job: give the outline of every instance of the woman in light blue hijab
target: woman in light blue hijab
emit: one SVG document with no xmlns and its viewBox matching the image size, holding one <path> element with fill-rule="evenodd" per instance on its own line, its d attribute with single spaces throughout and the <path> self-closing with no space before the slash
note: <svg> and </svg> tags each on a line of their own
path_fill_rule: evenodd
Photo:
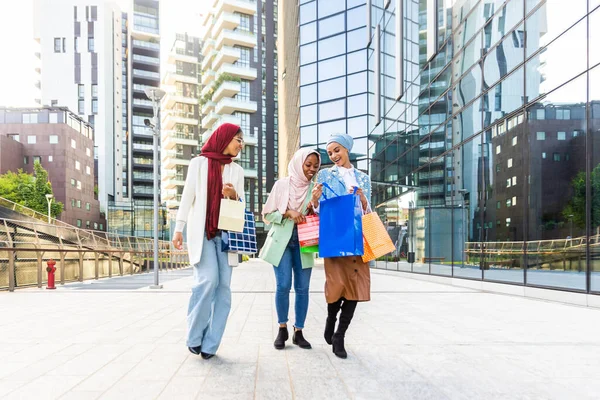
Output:
<svg viewBox="0 0 600 400">
<path fill-rule="evenodd" d="M 325 294 L 328 305 L 328 314 L 324 334 L 325 341 L 330 344 L 335 355 L 341 358 L 347 358 L 344 342 L 345 334 L 352 319 L 358 302 L 370 300 L 370 272 L 369 265 L 363 262 L 360 256 L 325 258 L 325 271 L 326 277 Z M 350 154 L 353 144 L 353 138 L 346 134 L 333 134 L 327 142 L 327 152 L 334 166 L 320 171 L 317 177 L 317 184 L 312 192 L 312 199 L 313 205 L 316 210 L 325 190 L 328 197 L 336 196 L 322 184 L 326 183 L 336 194 L 352 193 L 356 187 L 364 210 L 369 208 L 371 189 L 371 181 L 368 175 L 354 168 L 350 161 Z M 336 331 L 335 325 L 340 309 L 341 313 Z"/>
</svg>

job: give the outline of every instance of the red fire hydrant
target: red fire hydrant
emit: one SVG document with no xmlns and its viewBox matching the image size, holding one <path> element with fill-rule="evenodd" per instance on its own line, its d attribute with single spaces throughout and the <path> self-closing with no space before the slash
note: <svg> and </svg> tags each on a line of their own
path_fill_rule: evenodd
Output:
<svg viewBox="0 0 600 400">
<path fill-rule="evenodd" d="M 47 287 L 46 289 L 56 289 L 55 284 L 55 274 L 56 268 L 55 266 L 56 262 L 52 259 L 51 259 L 47 261 L 47 265 L 48 265 L 46 269 L 48 274 L 48 278 Z"/>
</svg>

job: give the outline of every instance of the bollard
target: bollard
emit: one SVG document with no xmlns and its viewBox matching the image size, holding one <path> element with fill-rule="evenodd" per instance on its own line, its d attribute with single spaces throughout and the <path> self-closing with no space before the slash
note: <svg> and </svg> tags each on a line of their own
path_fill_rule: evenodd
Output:
<svg viewBox="0 0 600 400">
<path fill-rule="evenodd" d="M 55 266 L 56 262 L 52 259 L 51 259 L 47 261 L 47 265 L 48 265 L 46 269 L 48 274 L 48 278 L 47 287 L 46 289 L 56 289 L 55 284 L 55 274 L 56 268 Z"/>
</svg>

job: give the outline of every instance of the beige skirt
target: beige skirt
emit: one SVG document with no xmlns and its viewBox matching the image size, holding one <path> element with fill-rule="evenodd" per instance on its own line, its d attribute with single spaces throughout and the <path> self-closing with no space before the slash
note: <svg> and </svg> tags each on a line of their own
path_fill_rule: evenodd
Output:
<svg viewBox="0 0 600 400">
<path fill-rule="evenodd" d="M 327 303 L 333 303 L 337 301 L 341 298 L 363 302 L 370 300 L 370 269 L 368 263 L 363 263 L 361 256 L 350 256 L 348 257 L 341 257 L 325 258 L 324 264 L 326 280 L 325 285 L 325 295 Z"/>
</svg>

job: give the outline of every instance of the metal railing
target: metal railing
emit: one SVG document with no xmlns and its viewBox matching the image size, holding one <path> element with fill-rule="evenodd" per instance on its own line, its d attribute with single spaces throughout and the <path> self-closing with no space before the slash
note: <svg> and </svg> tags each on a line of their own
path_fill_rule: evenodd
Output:
<svg viewBox="0 0 600 400">
<path fill-rule="evenodd" d="M 41 288 L 47 282 L 46 263 L 50 258 L 57 262 L 57 283 L 62 283 L 116 276 L 131 275 L 148 271 L 153 268 L 153 240 L 149 238 L 139 238 L 98 231 L 86 230 L 67 225 L 0 219 L 0 290 L 12 291 L 16 288 L 36 286 Z M 164 270 L 176 269 L 186 267 L 188 263 L 187 250 L 175 250 L 169 241 L 159 241 L 159 251 L 158 268 Z"/>
</svg>

